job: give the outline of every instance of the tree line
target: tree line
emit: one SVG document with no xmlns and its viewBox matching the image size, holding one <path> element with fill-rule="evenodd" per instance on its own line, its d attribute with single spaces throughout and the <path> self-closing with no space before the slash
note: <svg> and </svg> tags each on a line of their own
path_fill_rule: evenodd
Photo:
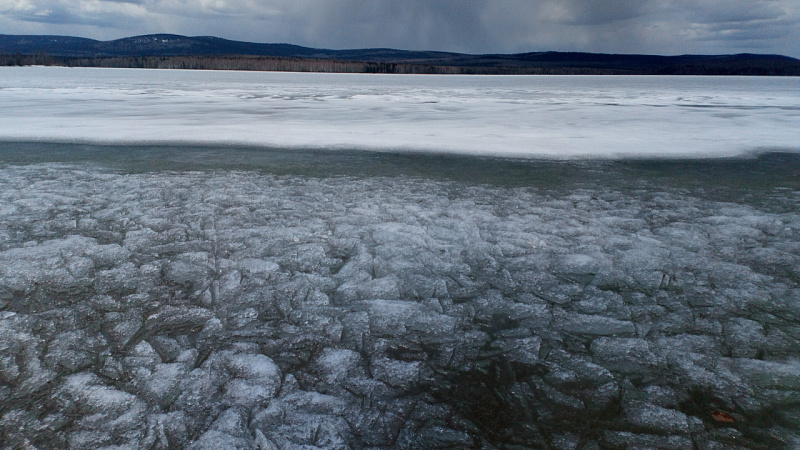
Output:
<svg viewBox="0 0 800 450">
<path fill-rule="evenodd" d="M 789 63 L 737 61 L 726 63 L 689 64 L 635 67 L 600 67 L 541 65 L 537 66 L 449 65 L 402 62 L 371 62 L 305 58 L 260 56 L 137 56 L 115 57 L 67 57 L 53 56 L 41 52 L 34 55 L 0 53 L 0 66 L 29 66 L 34 65 L 49 66 L 163 69 L 264 71 L 347 73 L 415 74 L 538 75 L 619 75 L 628 74 L 651 75 L 800 75 L 800 68 Z"/>
<path fill-rule="evenodd" d="M 427 74 L 581 74 L 596 73 L 596 71 L 576 68 L 563 69 L 520 67 L 477 67 L 385 62 L 342 61 L 338 60 L 282 57 L 242 56 L 141 56 L 119 57 L 55 57 L 44 54 L 31 55 L 11 54 L 0 54 L 0 66 L 29 66 L 33 65 L 50 66 L 159 69 L 215 70 L 310 72 L 334 73 Z M 620 72 L 604 70 L 603 74 Z"/>
</svg>

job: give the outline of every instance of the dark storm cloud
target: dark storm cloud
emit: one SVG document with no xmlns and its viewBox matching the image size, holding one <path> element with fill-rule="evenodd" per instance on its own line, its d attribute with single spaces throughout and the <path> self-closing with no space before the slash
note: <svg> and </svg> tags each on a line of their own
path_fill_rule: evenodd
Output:
<svg viewBox="0 0 800 450">
<path fill-rule="evenodd" d="M 709 23 L 744 23 L 758 21 L 779 19 L 785 15 L 786 11 L 782 7 L 785 2 L 771 1 L 754 2 L 751 0 L 727 0 L 723 1 L 715 0 L 711 1 L 697 2 L 694 8 L 698 21 Z"/>
<path fill-rule="evenodd" d="M 286 42 L 317 47 L 342 48 L 385 47 L 460 51 L 473 53 L 548 50 L 570 50 L 674 54 L 679 53 L 724 53 L 754 51 L 800 55 L 800 45 L 795 41 L 800 32 L 800 3 L 795 0 L 547 0 L 280 0 L 1 0 L 0 5 L 0 28 L 6 33 L 74 34 L 104 39 L 154 32 L 171 32 L 190 35 L 217 35 L 228 38 L 264 42 Z"/>
<path fill-rule="evenodd" d="M 576 25 L 596 25 L 625 20 L 647 15 L 655 9 L 654 3 L 645 1 L 629 0 L 566 0 L 550 1 L 546 0 L 534 3 L 539 12 L 539 16 L 545 21 Z"/>
<path fill-rule="evenodd" d="M 380 0 L 367 2 L 360 0 L 337 0 L 326 2 L 310 14 L 311 23 L 307 30 L 306 38 L 310 41 L 323 42 L 327 39 L 340 47 L 362 47 L 367 41 L 373 46 L 418 49 L 445 49 L 461 51 L 469 51 L 492 38 L 482 20 L 482 8 L 479 3 L 460 0 L 407 0 L 403 2 Z"/>
</svg>

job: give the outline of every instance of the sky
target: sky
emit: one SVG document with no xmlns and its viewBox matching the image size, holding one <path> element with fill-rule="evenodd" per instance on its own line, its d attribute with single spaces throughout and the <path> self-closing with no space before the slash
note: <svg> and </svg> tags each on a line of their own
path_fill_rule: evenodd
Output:
<svg viewBox="0 0 800 450">
<path fill-rule="evenodd" d="M 800 57 L 800 0 L 333 0 L 0 0 L 0 33 L 70 35 L 106 40 L 151 33 L 173 33 L 191 36 L 208 35 L 253 42 L 288 43 L 312 47 L 338 49 L 387 47 L 410 50 L 434 50 L 473 53 L 511 53 L 548 50 L 617 53 L 676 54 L 769 53 Z"/>
</svg>

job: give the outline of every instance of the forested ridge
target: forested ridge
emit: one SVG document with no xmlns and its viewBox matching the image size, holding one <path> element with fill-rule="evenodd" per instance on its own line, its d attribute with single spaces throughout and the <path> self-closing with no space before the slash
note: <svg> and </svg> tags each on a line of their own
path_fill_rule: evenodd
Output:
<svg viewBox="0 0 800 450">
<path fill-rule="evenodd" d="M 350 73 L 445 74 L 552 74 L 733 75 L 800 76 L 800 60 L 780 55 L 743 54 L 729 55 L 684 55 L 674 56 L 564 52 L 541 52 L 475 55 L 455 53 L 383 49 L 327 50 L 284 44 L 261 44 L 232 41 L 211 37 L 188 37 L 173 35 L 148 35 L 103 42 L 80 38 L 57 36 L 24 36 L 0 35 L 0 66 L 47 65 L 77 67 L 153 68 L 170 69 L 281 71 Z"/>
</svg>

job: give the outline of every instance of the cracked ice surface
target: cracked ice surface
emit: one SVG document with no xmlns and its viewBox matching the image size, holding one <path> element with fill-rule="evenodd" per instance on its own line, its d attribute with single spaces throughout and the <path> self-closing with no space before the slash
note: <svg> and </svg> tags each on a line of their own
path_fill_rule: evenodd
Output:
<svg viewBox="0 0 800 450">
<path fill-rule="evenodd" d="M 800 217 L 799 192 L 781 193 L 789 207 L 773 209 L 700 197 L 683 190 L 644 185 L 638 190 L 605 189 L 547 190 L 403 177 L 300 177 L 231 170 L 126 174 L 81 165 L 41 164 L 0 168 L 0 438 L 8 447 L 85 448 L 409 448 L 432 447 L 675 448 L 800 447 Z M 711 413 L 727 411 L 737 422 L 718 423 Z"/>
</svg>

